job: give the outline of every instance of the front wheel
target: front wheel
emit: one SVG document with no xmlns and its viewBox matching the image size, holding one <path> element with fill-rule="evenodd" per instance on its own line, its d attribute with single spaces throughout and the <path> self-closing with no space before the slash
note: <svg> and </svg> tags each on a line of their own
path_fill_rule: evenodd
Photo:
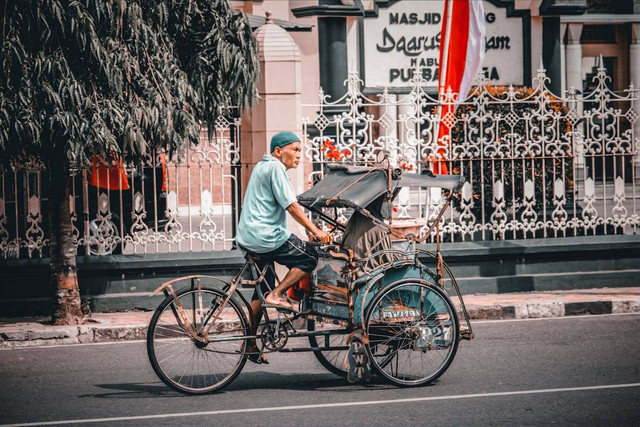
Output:
<svg viewBox="0 0 640 427">
<path fill-rule="evenodd" d="M 177 304 L 171 295 L 166 298 L 155 311 L 149 326 L 147 338 L 147 349 L 150 362 L 158 377 L 168 386 L 180 392 L 188 394 L 201 394 L 215 392 L 227 386 L 241 371 L 246 361 L 245 343 L 248 332 L 248 323 L 244 312 L 233 299 L 229 300 L 215 323 L 211 323 L 211 315 L 227 297 L 226 293 L 212 288 L 193 289 L 185 288 L 176 292 Z M 207 337 L 204 342 L 194 339 L 188 330 L 199 332 L 198 335 Z"/>
<path fill-rule="evenodd" d="M 418 279 L 403 279 L 388 285 L 369 303 L 365 320 L 366 331 L 369 339 L 368 350 L 372 367 L 378 375 L 395 384 L 403 386 L 418 386 L 430 383 L 442 375 L 450 365 L 457 351 L 459 328 L 456 312 L 450 300 L 443 291 L 431 283 Z"/>
</svg>

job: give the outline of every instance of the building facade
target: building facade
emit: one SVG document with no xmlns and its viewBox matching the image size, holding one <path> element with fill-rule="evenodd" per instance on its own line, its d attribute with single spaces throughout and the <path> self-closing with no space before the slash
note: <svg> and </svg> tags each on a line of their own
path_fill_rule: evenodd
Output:
<svg viewBox="0 0 640 427">
<path fill-rule="evenodd" d="M 386 0 L 249 0 L 232 2 L 235 7 L 253 15 L 262 16 L 268 10 L 278 19 L 288 22 L 291 35 L 301 49 L 304 82 L 303 103 L 311 103 L 319 86 L 335 99 L 346 93 L 344 83 L 349 71 L 358 70 L 366 89 L 373 92 L 382 87 L 390 87 L 400 92 L 405 91 L 414 69 L 421 66 L 428 87 L 437 87 L 437 60 L 444 1 Z M 491 84 L 529 86 L 538 69 L 546 69 L 552 91 L 562 96 L 572 85 L 578 91 L 585 91 L 601 55 L 613 90 L 624 90 L 632 81 L 637 87 L 640 82 L 640 51 L 638 38 L 640 31 L 640 0 L 484 0 L 487 41 L 483 74 Z"/>
</svg>

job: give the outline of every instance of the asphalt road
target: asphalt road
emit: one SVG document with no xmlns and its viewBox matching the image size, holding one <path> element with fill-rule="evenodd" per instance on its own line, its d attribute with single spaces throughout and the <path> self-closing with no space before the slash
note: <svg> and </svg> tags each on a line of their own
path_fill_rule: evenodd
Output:
<svg viewBox="0 0 640 427">
<path fill-rule="evenodd" d="M 588 425 L 640 425 L 640 314 L 560 318 L 545 320 L 474 322 L 477 339 L 462 343 L 451 367 L 434 385 L 418 388 L 397 388 L 375 380 L 370 385 L 351 385 L 324 370 L 311 354 L 271 354 L 269 366 L 247 365 L 244 372 L 223 393 L 194 397 L 173 392 L 157 380 L 149 364 L 143 342 L 99 344 L 0 351 L 0 424 L 56 422 L 68 425 L 72 420 L 89 426 L 97 422 L 114 425 L 352 425 Z"/>
</svg>

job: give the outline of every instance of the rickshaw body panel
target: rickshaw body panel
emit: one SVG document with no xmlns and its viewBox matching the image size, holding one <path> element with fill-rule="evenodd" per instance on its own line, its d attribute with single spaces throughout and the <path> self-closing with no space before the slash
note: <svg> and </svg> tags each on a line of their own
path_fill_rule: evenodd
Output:
<svg viewBox="0 0 640 427">
<path fill-rule="evenodd" d="M 381 291 L 389 285 L 399 280 L 411 278 L 421 279 L 435 285 L 436 281 L 432 272 L 424 266 L 419 267 L 411 260 L 398 260 L 389 265 L 385 265 L 373 270 L 348 286 L 352 289 L 350 297 L 353 302 L 353 318 L 351 318 L 348 302 L 343 302 L 322 300 L 312 295 L 305 301 L 306 307 L 315 315 L 349 322 L 356 326 L 362 326 L 367 307 L 373 298 Z M 312 281 L 314 288 L 320 283 L 338 286 L 337 280 L 340 276 L 340 271 L 345 262 L 334 258 L 320 256 L 317 270 L 312 275 Z M 413 297 L 408 295 L 403 295 L 403 299 Z"/>
<path fill-rule="evenodd" d="M 352 297 L 354 299 L 353 324 L 359 327 L 363 326 L 365 314 L 370 303 L 377 294 L 382 291 L 389 285 L 400 280 L 413 278 L 423 280 L 436 285 L 436 282 L 430 271 L 424 267 L 421 268 L 412 263 L 407 264 L 406 261 L 395 261 L 390 268 L 384 266 L 372 271 L 369 280 L 363 282 L 362 278 L 356 282 Z M 403 299 L 407 298 L 410 299 L 418 296 L 403 295 Z M 411 291 L 404 291 L 405 293 Z"/>
<path fill-rule="evenodd" d="M 408 174 L 399 169 L 392 169 L 384 167 L 371 167 L 337 164 L 327 166 L 328 168 L 322 179 L 298 197 L 299 203 L 304 207 L 319 214 L 321 218 L 337 228 L 344 227 L 335 220 L 323 214 L 323 208 L 352 208 L 372 219 L 384 227 L 382 211 L 377 216 L 370 211 L 371 204 L 387 193 L 391 201 L 402 187 L 437 188 L 447 189 L 456 194 L 466 179 L 456 175 Z M 346 321 L 353 326 L 359 327 L 363 326 L 365 314 L 368 306 L 375 296 L 387 286 L 399 280 L 414 278 L 436 285 L 436 276 L 424 266 L 417 263 L 411 250 L 402 250 L 408 257 L 377 268 L 347 285 L 350 290 L 348 300 L 340 303 L 322 298 L 316 298 L 313 294 L 305 300 L 304 309 L 310 309 L 313 314 Z M 323 263 L 322 257 L 317 272 L 337 260 L 325 259 Z M 320 272 L 314 275 L 315 284 L 326 283 Z M 338 278 L 340 268 L 330 267 Z"/>
<path fill-rule="evenodd" d="M 340 278 L 342 269 L 346 261 L 331 257 L 328 253 L 323 253 L 319 251 L 318 265 L 312 274 L 311 279 L 314 292 L 311 296 L 305 299 L 303 308 L 310 309 L 313 314 L 323 317 L 345 321 L 349 321 L 349 308 L 347 302 L 330 301 L 317 298 L 315 290 L 319 284 L 339 287 L 338 279 Z"/>
</svg>

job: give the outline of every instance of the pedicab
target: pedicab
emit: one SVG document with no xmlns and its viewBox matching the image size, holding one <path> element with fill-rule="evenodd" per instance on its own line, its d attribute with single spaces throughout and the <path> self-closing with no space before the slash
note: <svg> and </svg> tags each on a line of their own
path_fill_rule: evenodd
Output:
<svg viewBox="0 0 640 427">
<path fill-rule="evenodd" d="M 443 176 L 404 174 L 386 161 L 370 166 L 337 165 L 329 168 L 322 179 L 297 198 L 300 204 L 338 233 L 344 233 L 346 228 L 335 213 L 342 208 L 358 214 L 397 240 L 377 251 L 358 255 L 342 244 L 316 245 L 320 263 L 310 278 L 310 285 L 300 299 L 298 310 L 266 305 L 260 284 L 266 281 L 268 290 L 275 286 L 266 280 L 270 273 L 278 280 L 272 263 L 259 268 L 260 255 L 246 251 L 244 265 L 232 281 L 205 275 L 191 275 L 167 281 L 150 295 L 162 293 L 166 296 L 153 315 L 148 329 L 147 350 L 151 365 L 160 379 L 171 388 L 186 394 L 201 394 L 219 391 L 232 382 L 242 370 L 250 355 L 248 340 L 255 340 L 260 353 L 312 352 L 326 369 L 353 382 L 366 382 L 375 374 L 384 380 L 399 386 L 419 386 L 432 383 L 446 371 L 454 359 L 460 339 L 473 339 L 471 325 L 456 281 L 440 253 L 439 222 L 454 197 L 458 197 L 463 178 L 453 175 Z M 384 220 L 384 206 L 390 212 L 391 203 L 403 187 L 442 188 L 446 195 L 446 201 L 423 236 L 395 231 L 391 214 Z M 238 288 L 254 286 L 257 290 L 262 304 L 263 319 L 254 336 L 250 334 L 251 305 Z M 417 246 L 433 234 L 436 251 L 427 251 Z"/>
</svg>

